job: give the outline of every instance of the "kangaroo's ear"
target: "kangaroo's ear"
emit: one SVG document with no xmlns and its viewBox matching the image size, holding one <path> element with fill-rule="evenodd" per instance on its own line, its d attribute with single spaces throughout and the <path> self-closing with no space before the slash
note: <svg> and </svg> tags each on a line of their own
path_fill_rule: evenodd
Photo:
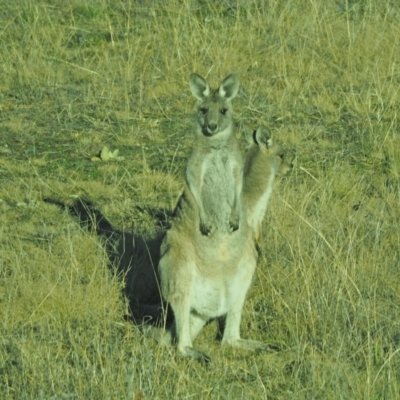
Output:
<svg viewBox="0 0 400 400">
<path fill-rule="evenodd" d="M 255 130 L 246 125 L 245 124 L 242 128 L 244 133 L 245 138 L 247 142 L 249 145 L 256 144 L 255 139 Z"/>
<path fill-rule="evenodd" d="M 264 126 L 261 126 L 257 128 L 257 129 L 254 133 L 254 140 L 258 145 L 263 146 L 266 148 L 270 148 L 271 147 L 273 142 L 272 139 L 272 134 L 270 130 L 270 129 Z"/>
<path fill-rule="evenodd" d="M 218 90 L 220 96 L 225 98 L 230 101 L 231 100 L 237 95 L 239 88 L 239 82 L 238 78 L 235 74 L 231 74 L 223 80 Z"/>
<path fill-rule="evenodd" d="M 208 84 L 202 77 L 195 73 L 192 73 L 190 76 L 189 84 L 193 95 L 199 100 L 202 100 L 210 94 L 210 89 Z"/>
</svg>

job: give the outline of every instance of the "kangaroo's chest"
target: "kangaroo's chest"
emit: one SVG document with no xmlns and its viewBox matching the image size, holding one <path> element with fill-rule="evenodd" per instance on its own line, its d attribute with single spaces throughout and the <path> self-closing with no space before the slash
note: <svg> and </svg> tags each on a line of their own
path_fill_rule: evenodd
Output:
<svg viewBox="0 0 400 400">
<path fill-rule="evenodd" d="M 234 178 L 234 169 L 236 163 L 234 157 L 230 156 L 227 152 L 223 151 L 212 151 L 204 157 L 204 160 L 202 166 L 202 173 L 203 183 L 226 182 L 228 178 L 231 182 Z"/>
<path fill-rule="evenodd" d="M 202 187 L 201 191 L 203 196 L 203 200 L 210 201 L 211 203 L 230 202 L 233 200 L 237 183 L 235 174 L 236 162 L 234 158 L 225 153 L 216 152 L 212 152 L 207 155 L 204 161 L 202 171 Z"/>
</svg>

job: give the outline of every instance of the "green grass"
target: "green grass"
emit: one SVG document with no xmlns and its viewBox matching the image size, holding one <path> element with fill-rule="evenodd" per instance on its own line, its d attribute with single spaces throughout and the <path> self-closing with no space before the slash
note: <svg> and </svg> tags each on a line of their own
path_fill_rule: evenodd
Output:
<svg viewBox="0 0 400 400">
<path fill-rule="evenodd" d="M 4 399 L 123 399 L 210 398 L 221 399 L 396 399 L 400 392 L 400 207 L 400 134 L 398 121 L 400 72 L 400 5 L 390 0 L 286 1 L 218 1 L 196 0 L 95 2 L 90 0 L 62 2 L 4 0 L 0 12 L 0 397 Z M 154 228 L 151 218 L 135 206 L 172 209 L 182 189 L 182 172 L 191 147 L 194 100 L 188 86 L 188 77 L 194 70 L 217 85 L 228 73 L 237 72 L 242 85 L 234 104 L 235 119 L 241 124 L 269 126 L 294 163 L 294 171 L 276 183 L 264 225 L 262 249 L 256 279 L 245 306 L 242 336 L 277 344 L 281 351 L 257 355 L 221 348 L 214 339 L 216 328 L 212 323 L 201 334 L 196 345 L 212 356 L 213 365 L 209 369 L 178 356 L 174 348 L 162 348 L 123 318 L 128 309 L 119 282 L 107 266 L 105 250 L 94 235 L 81 229 L 74 219 L 40 199 L 52 195 L 63 199 L 86 192 L 116 227 L 151 232 Z M 90 161 L 105 146 L 119 150 L 124 161 L 103 163 Z"/>
</svg>

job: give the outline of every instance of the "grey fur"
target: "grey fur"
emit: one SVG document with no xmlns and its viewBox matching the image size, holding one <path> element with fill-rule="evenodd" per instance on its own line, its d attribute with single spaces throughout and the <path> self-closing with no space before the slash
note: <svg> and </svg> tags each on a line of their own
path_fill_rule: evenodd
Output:
<svg viewBox="0 0 400 400">
<path fill-rule="evenodd" d="M 231 232 L 238 229 L 240 222 L 240 200 L 242 185 L 242 175 L 243 163 L 234 130 L 231 100 L 236 96 L 239 86 L 239 82 L 236 75 L 230 75 L 224 79 L 218 89 L 212 91 L 207 82 L 197 74 L 192 74 L 190 78 L 190 87 L 193 94 L 199 101 L 196 117 L 196 137 L 192 153 L 188 161 L 185 177 L 188 187 L 197 203 L 199 215 L 199 228 L 203 235 L 211 235 L 217 230 Z"/>
</svg>

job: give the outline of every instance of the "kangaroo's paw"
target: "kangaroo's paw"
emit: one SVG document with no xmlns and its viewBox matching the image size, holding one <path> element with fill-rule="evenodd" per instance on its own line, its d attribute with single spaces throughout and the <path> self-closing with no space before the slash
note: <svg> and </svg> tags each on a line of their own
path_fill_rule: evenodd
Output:
<svg viewBox="0 0 400 400">
<path fill-rule="evenodd" d="M 201 221 L 200 224 L 200 230 L 202 234 L 206 236 L 210 236 L 214 231 L 215 230 L 214 226 L 210 223 L 203 221 Z"/>
<path fill-rule="evenodd" d="M 232 214 L 229 220 L 229 224 L 230 232 L 233 232 L 239 229 L 239 216 L 233 215 Z"/>
</svg>

